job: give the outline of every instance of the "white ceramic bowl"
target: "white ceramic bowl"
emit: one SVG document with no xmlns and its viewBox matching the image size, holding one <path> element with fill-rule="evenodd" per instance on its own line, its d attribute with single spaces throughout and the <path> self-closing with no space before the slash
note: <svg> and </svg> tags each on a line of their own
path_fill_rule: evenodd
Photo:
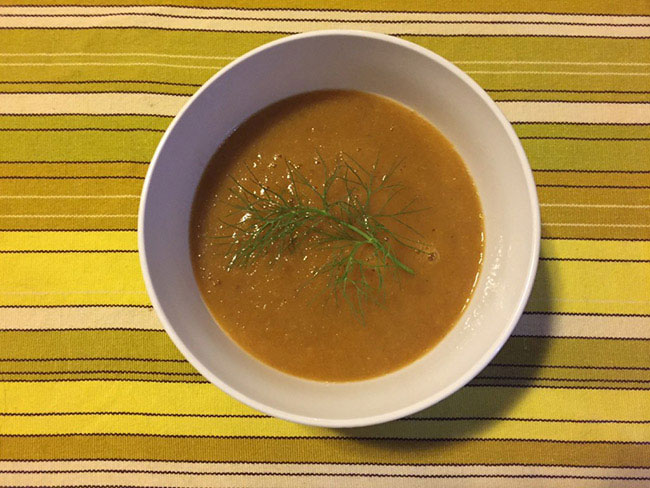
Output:
<svg viewBox="0 0 650 488">
<path fill-rule="evenodd" d="M 533 178 L 523 149 L 510 124 L 487 94 L 460 69 L 424 48 L 393 37 L 358 31 L 320 31 L 288 37 L 262 46 L 241 57 L 212 77 L 186 104 L 168 128 L 155 153 L 144 184 L 139 213 L 139 245 L 141 264 L 149 296 L 168 334 L 189 362 L 211 382 L 237 399 L 265 413 L 296 422 L 329 427 L 351 427 L 381 423 L 408 415 L 438 402 L 462 387 L 487 365 L 507 339 L 522 312 L 533 283 L 539 251 L 540 227 L 539 209 Z M 381 94 L 411 107 L 433 123 L 454 145 L 466 163 L 477 186 L 485 217 L 486 247 L 484 265 L 473 299 L 455 328 L 428 354 L 401 370 L 379 378 L 351 383 L 326 383 L 300 379 L 274 370 L 245 353 L 220 329 L 204 305 L 192 272 L 188 241 L 190 211 L 194 193 L 207 162 L 231 131 L 256 111 L 276 101 L 301 92 L 328 88 L 353 89 Z"/>
</svg>

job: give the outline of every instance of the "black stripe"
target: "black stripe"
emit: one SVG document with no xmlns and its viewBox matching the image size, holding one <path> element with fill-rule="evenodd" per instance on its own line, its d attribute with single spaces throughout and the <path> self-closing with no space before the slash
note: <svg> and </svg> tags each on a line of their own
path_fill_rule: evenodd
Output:
<svg viewBox="0 0 650 488">
<path fill-rule="evenodd" d="M 122 83 L 145 84 L 154 84 L 175 86 L 199 87 L 203 85 L 199 83 L 188 83 L 164 81 L 142 80 L 75 80 L 71 81 L 53 80 L 35 80 L 7 81 L 0 80 L 0 84 L 99 84 Z M 57 94 L 61 92 L 53 92 Z"/>
<path fill-rule="evenodd" d="M 569 103 L 592 104 L 620 104 L 627 105 L 650 104 L 650 101 L 610 101 L 602 100 L 604 101 L 588 100 L 569 100 L 547 99 L 540 100 L 540 99 L 496 99 L 493 101 L 500 102 L 516 102 L 539 103 Z"/>
<path fill-rule="evenodd" d="M 524 311 L 523 314 L 526 315 L 547 315 L 570 316 L 588 316 L 611 317 L 650 317 L 650 314 L 642 314 L 620 313 L 609 313 L 587 312 L 562 312 L 540 311 Z"/>
<path fill-rule="evenodd" d="M 79 161 L 61 160 L 57 161 L 51 160 L 27 160 L 23 161 L 19 160 L 0 160 L 0 164 L 142 164 L 147 165 L 151 162 L 149 161 L 119 160 L 115 160 Z"/>
<path fill-rule="evenodd" d="M 69 304 L 65 305 L 0 305 L 0 309 L 5 308 L 75 308 L 123 308 L 142 308 L 153 309 L 152 305 L 123 304 L 80 304 L 72 305 Z"/>
<path fill-rule="evenodd" d="M 519 89 L 515 88 L 511 89 L 500 89 L 484 88 L 485 91 L 498 93 L 501 92 L 512 92 L 535 93 L 591 93 L 614 94 L 650 94 L 650 91 L 638 90 L 577 90 L 555 89 Z"/>
<path fill-rule="evenodd" d="M 633 185 L 625 186 L 627 185 L 581 185 L 559 184 L 537 184 L 536 187 L 546 187 L 569 188 L 584 188 L 607 189 L 633 189 L 631 190 L 640 189 L 650 189 L 650 186 L 646 185 L 633 186 Z"/>
<path fill-rule="evenodd" d="M 473 417 L 408 417 L 395 420 L 398 421 L 476 421 L 494 421 L 533 422 L 555 423 L 602 424 L 650 424 L 650 420 L 616 420 L 594 419 L 562 419 L 540 418 L 501 417 L 485 417 L 479 416 Z M 21 415 L 19 414 L 11 414 L 14 415 Z"/>
<path fill-rule="evenodd" d="M 41 229 L 37 228 L 33 229 L 25 228 L 0 228 L 0 233 L 3 232 L 137 232 L 137 228 L 117 228 L 113 229 L 101 228 L 94 228 L 64 229 L 57 228 Z"/>
<path fill-rule="evenodd" d="M 262 414 L 195 414 L 173 413 L 139 412 L 117 411 L 100 411 L 88 412 L 81 411 L 77 412 L 48 412 L 14 413 L 0 413 L 0 416 L 9 417 L 39 417 L 62 416 L 91 416 L 100 415 L 113 416 L 124 415 L 135 416 L 158 417 L 200 418 L 274 418 L 270 416 Z"/>
<path fill-rule="evenodd" d="M 74 379 L 68 378 L 66 379 L 4 379 L 0 380 L 0 383 L 61 383 L 84 382 L 121 382 L 158 383 L 165 384 L 167 383 L 190 384 L 211 385 L 207 380 L 174 380 L 152 379 L 111 378 L 96 378 Z"/>
<path fill-rule="evenodd" d="M 178 413 L 141 412 L 133 411 L 78 411 L 76 412 L 44 412 L 0 413 L 0 416 L 11 417 L 41 417 L 64 416 L 119 416 L 126 415 L 130 416 L 196 418 L 257 418 L 270 419 L 274 417 L 263 414 L 200 414 Z M 617 424 L 649 424 L 650 420 L 584 419 L 561 419 L 539 418 L 500 417 L 474 416 L 466 417 L 407 417 L 395 420 L 399 422 L 422 421 L 490 421 L 533 422 L 556 423 Z"/>
<path fill-rule="evenodd" d="M 512 338 L 513 337 L 525 338 L 542 339 L 558 339 L 591 340 L 602 340 L 625 341 L 649 341 L 650 338 L 624 337 L 605 337 L 583 336 L 550 335 L 539 335 L 513 334 Z"/>
<path fill-rule="evenodd" d="M 0 358 L 0 362 L 48 362 L 61 361 L 65 362 L 72 361 L 117 361 L 152 362 L 163 362 L 186 363 L 188 362 L 184 359 L 168 359 L 146 358 L 116 357 L 81 357 L 77 358 Z"/>
<path fill-rule="evenodd" d="M 121 83 L 144 84 L 154 84 L 176 86 L 201 87 L 202 83 L 188 83 L 153 80 L 73 80 L 69 81 L 55 80 L 22 80 L 16 81 L 0 80 L 0 84 L 102 84 Z M 488 92 L 492 92 L 499 93 L 504 92 L 559 93 L 590 93 L 613 94 L 650 94 L 650 91 L 638 90 L 577 90 L 555 89 L 516 89 L 518 88 L 507 89 L 483 88 Z M 11 94 L 17 92 L 7 92 Z M 62 92 L 52 92 L 56 94 Z M 94 94 L 99 92 L 90 92 Z M 156 94 L 159 92 L 150 92 Z"/>
<path fill-rule="evenodd" d="M 87 179 L 131 179 L 144 180 L 146 177 L 125 175 L 118 176 L 110 175 L 108 176 L 105 175 L 101 176 L 0 176 L 0 179 L 45 179 L 64 180 Z"/>
<path fill-rule="evenodd" d="M 630 242 L 646 242 L 650 241 L 650 239 L 644 238 L 609 238 L 579 237 L 552 236 L 546 235 L 542 235 L 541 238 L 543 240 L 566 240 L 589 241 L 598 241 L 605 242 L 609 241 Z"/>
<path fill-rule="evenodd" d="M 604 17 L 610 16 L 627 17 L 634 17 L 645 16 L 645 14 L 594 13 L 559 12 L 537 11 L 521 11 L 517 10 L 507 11 L 449 11 L 427 10 L 389 10 L 322 8 L 273 7 L 232 7 L 212 6 L 208 7 L 200 6 L 195 6 L 187 7 L 177 4 L 156 4 L 155 7 L 163 7 L 178 8 L 180 7 L 201 10 L 212 10 L 222 8 L 237 11 L 303 11 L 326 12 L 334 12 L 383 13 L 425 14 L 432 13 L 457 14 L 499 14 L 510 15 L 529 14 L 534 15 L 581 16 Z M 13 5 L 11 7 L 30 7 L 34 8 L 67 7 L 88 7 L 88 4 L 69 4 L 57 4 L 35 5 L 31 4 Z M 93 5 L 92 8 L 134 8 L 141 7 L 144 5 L 108 4 L 101 5 Z"/>
<path fill-rule="evenodd" d="M 650 445 L 650 441 L 591 440 L 568 440 L 560 439 L 484 437 L 441 437 L 435 438 L 416 437 L 412 438 L 406 437 L 393 437 L 352 436 L 348 435 L 338 436 L 317 435 L 313 436 L 281 436 L 273 435 L 269 436 L 255 435 L 219 435 L 197 434 L 190 435 L 174 434 L 113 433 L 53 433 L 44 434 L 0 434 L 0 438 L 49 438 L 82 437 L 140 437 L 144 438 L 209 439 L 224 439 L 281 440 L 285 441 L 294 440 L 327 440 L 352 442 L 359 441 L 385 441 L 408 442 L 518 442 L 581 445 L 601 444 L 614 445 Z"/>
<path fill-rule="evenodd" d="M 509 121 L 513 125 L 554 125 L 565 126 L 567 125 L 572 126 L 572 125 L 579 126 L 650 126 L 650 123 L 632 123 L 628 122 L 612 123 L 582 122 L 560 122 L 538 121 Z"/>
<path fill-rule="evenodd" d="M 557 172 L 564 173 L 562 172 L 571 173 L 605 173 L 607 174 L 612 173 L 635 174 L 645 174 L 650 173 L 650 170 L 617 170 L 609 169 L 601 170 L 579 169 L 534 169 L 533 167 L 532 172 Z"/>
<path fill-rule="evenodd" d="M 114 90 L 102 90 L 100 91 L 0 91 L 0 94 L 7 94 L 11 95 L 20 94 L 143 94 L 162 95 L 184 97 L 190 97 L 193 93 L 188 94 L 173 92 L 141 91 L 143 90 L 130 91 Z M 213 67 L 207 66 L 205 68 L 211 68 Z"/>
<path fill-rule="evenodd" d="M 516 388 L 529 389 L 533 388 L 540 389 L 556 389 L 579 390 L 600 390 L 623 391 L 650 391 L 650 388 L 632 387 L 618 387 L 596 386 L 576 386 L 544 385 L 540 385 L 532 383 L 512 384 L 479 384 L 473 383 L 465 386 L 466 387 L 489 387 L 491 388 L 495 387 L 502 388 Z M 69 380 L 60 380 L 64 382 Z"/>
<path fill-rule="evenodd" d="M 608 259 L 600 258 L 586 258 L 564 257 L 540 257 L 539 260 L 542 261 L 561 261 L 584 262 L 591 262 L 614 263 L 650 263 L 650 259 L 616 259 L 606 258 Z"/>
<path fill-rule="evenodd" d="M 283 464 L 292 465 L 322 465 L 327 466 L 331 465 L 378 466 L 392 466 L 397 467 L 406 466 L 429 467 L 437 466 L 442 467 L 548 467 L 622 469 L 646 469 L 650 466 L 626 465 L 588 465 L 541 463 L 422 463 L 404 462 L 396 463 L 384 462 L 352 461 L 348 462 L 344 461 L 277 461 L 271 460 L 263 461 L 235 460 L 229 461 L 177 460 L 142 458 L 144 459 L 126 458 L 57 458 L 7 459 L 0 458 L 0 461 L 13 461 L 17 463 L 46 462 L 85 462 L 89 461 L 104 462 L 161 462 L 174 464 L 178 463 L 189 464 L 214 464 L 271 465 Z"/>
<path fill-rule="evenodd" d="M 87 128 L 0 128 L 0 132 L 76 132 L 89 131 L 112 132 L 149 132 L 164 133 L 166 129 L 142 128 L 105 128 L 89 127 Z"/>
<path fill-rule="evenodd" d="M 203 376 L 199 373 L 187 372 L 188 373 L 183 372 L 145 371 L 134 371 L 126 370 L 122 371 L 116 370 L 89 370 L 87 371 L 50 371 L 38 372 L 34 371 L 26 372 L 25 371 L 9 372 L 4 371 L 0 373 L 0 375 L 50 375 L 73 374 L 132 374 L 153 375 L 176 376 Z"/>
<path fill-rule="evenodd" d="M 200 384 L 207 385 L 212 384 L 207 380 L 178 380 L 156 379 L 126 378 L 59 378 L 57 379 L 1 379 L 0 383 L 61 383 L 84 382 L 106 382 L 159 383 L 163 384 L 170 383 L 193 384 Z M 525 384 L 499 383 L 487 384 L 471 383 L 466 385 L 465 388 L 470 388 L 474 387 L 479 388 L 506 388 L 535 389 L 554 389 L 583 390 L 596 391 L 600 390 L 621 391 L 650 391 L 650 388 L 632 387 L 583 386 L 540 385 L 530 382 Z M 21 372 L 11 374 L 19 376 Z M 159 375 L 165 376 L 164 372 Z"/>
<path fill-rule="evenodd" d="M 0 250 L 0 254 L 34 254 L 49 253 L 53 254 L 66 253 L 80 253 L 84 254 L 93 253 L 138 253 L 138 249 L 112 249 L 108 250 Z"/>
<path fill-rule="evenodd" d="M 616 366 L 573 365 L 556 365 L 534 364 L 519 364 L 497 363 L 490 363 L 487 367 L 505 367 L 528 368 L 540 368 L 573 369 L 600 370 L 613 370 L 650 371 L 650 367 L 638 367 Z"/>
<path fill-rule="evenodd" d="M 174 115 L 151 114 L 143 113 L 0 113 L 0 116 L 19 117 L 41 117 L 64 116 L 76 116 L 99 117 L 120 117 L 124 116 L 143 117 L 174 118 Z"/>
<path fill-rule="evenodd" d="M 495 380 L 519 380 L 542 381 L 556 381 L 560 382 L 564 381 L 569 382 L 597 382 L 630 383 L 650 383 L 650 380 L 636 380 L 614 379 L 592 379 L 570 378 L 559 378 L 537 377 L 523 377 L 501 376 L 489 376 L 479 375 L 476 380 L 484 379 Z M 10 373 L 13 374 L 23 374 L 21 373 Z M 33 374 L 39 374 L 37 371 Z M 648 423 L 650 423 L 649 419 Z"/>
<path fill-rule="evenodd" d="M 306 18 L 294 19 L 266 17 L 204 16 L 169 14 L 154 12 L 113 12 L 115 13 L 91 14 L 0 14 L 0 17 L 14 18 L 18 17 L 33 18 L 92 18 L 115 17 L 143 16 L 150 17 L 207 20 L 233 20 L 256 21 L 291 22 L 322 22 L 353 23 L 386 24 L 440 24 L 444 25 L 451 24 L 474 24 L 499 25 L 503 24 L 510 25 L 563 25 L 619 27 L 648 27 L 650 24 L 628 23 L 629 24 L 615 23 L 560 22 L 538 21 L 489 21 L 467 20 L 418 20 L 414 19 L 394 20 L 348 19 Z"/>
<path fill-rule="evenodd" d="M 637 481 L 650 480 L 650 477 L 632 476 L 607 476 L 556 474 L 447 474 L 381 473 L 355 472 L 345 473 L 319 472 L 297 472 L 293 471 L 279 472 L 213 471 L 214 472 L 196 471 L 118 469 L 117 469 L 80 469 L 76 470 L 3 470 L 0 473 L 44 473 L 64 473 L 68 474 L 81 473 L 163 474 L 193 476 L 230 476 L 267 477 L 286 477 L 299 478 L 303 477 L 318 478 L 361 478 L 396 479 L 556 479 Z M 90 485 L 55 485 L 62 488 L 164 488 L 161 486 L 145 485 Z M 31 485 L 35 488 L 48 488 L 52 485 Z M 184 487 L 165 485 L 165 488 L 182 488 Z M 17 486 L 8 488 L 22 488 Z"/>
<path fill-rule="evenodd" d="M 614 142 L 625 141 L 649 141 L 650 137 L 637 137 L 631 138 L 609 137 L 579 137 L 557 136 L 519 136 L 519 140 L 564 140 L 587 141 L 610 141 Z"/>
<path fill-rule="evenodd" d="M 184 28 L 176 28 L 145 26 L 101 26 L 78 27 L 55 27 L 51 26 L 31 27 L 0 27 L 0 30 L 49 30 L 53 31 L 64 30 L 72 31 L 85 30 L 146 30 L 163 31 L 186 32 L 205 32 L 228 33 L 257 34 L 267 34 L 288 35 L 301 33 L 303 31 L 273 30 L 252 30 L 228 29 Z M 419 37 L 442 38 L 462 37 L 467 38 L 557 38 L 580 39 L 608 39 L 631 40 L 643 40 L 650 39 L 650 36 L 639 36 L 571 35 L 547 34 L 425 34 L 402 32 L 390 32 L 389 35 L 404 37 Z"/>
<path fill-rule="evenodd" d="M 0 329 L 0 335 L 4 332 L 28 332 L 26 333 L 35 332 L 37 333 L 42 332 L 58 332 L 81 331 L 87 331 L 91 332 L 102 331 L 138 332 L 150 332 L 163 333 L 164 329 L 161 328 L 157 329 L 128 327 L 81 327 L 77 328 L 26 328 Z"/>
</svg>

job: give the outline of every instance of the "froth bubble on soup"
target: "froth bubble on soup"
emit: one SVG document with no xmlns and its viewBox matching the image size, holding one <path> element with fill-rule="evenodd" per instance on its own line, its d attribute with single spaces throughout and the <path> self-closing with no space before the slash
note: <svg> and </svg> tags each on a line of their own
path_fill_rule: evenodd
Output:
<svg viewBox="0 0 650 488">
<path fill-rule="evenodd" d="M 251 116 L 226 139 L 211 159 L 196 191 L 190 223 L 190 250 L 195 276 L 204 301 L 218 325 L 244 350 L 268 365 L 292 375 L 320 381 L 356 381 L 383 375 L 408 365 L 433 348 L 454 326 L 470 299 L 480 270 L 483 248 L 483 217 L 475 186 L 459 154 L 437 129 L 415 112 L 385 97 L 356 91 L 329 90 L 304 93 L 280 101 Z"/>
</svg>

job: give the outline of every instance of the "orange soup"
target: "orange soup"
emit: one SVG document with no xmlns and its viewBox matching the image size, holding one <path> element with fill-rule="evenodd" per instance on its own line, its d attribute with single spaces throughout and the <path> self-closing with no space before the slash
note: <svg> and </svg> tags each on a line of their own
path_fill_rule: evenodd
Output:
<svg viewBox="0 0 650 488">
<path fill-rule="evenodd" d="M 253 115 L 232 133 L 213 156 L 195 194 L 189 238 L 195 275 L 205 303 L 220 327 L 243 349 L 266 364 L 290 374 L 320 381 L 346 381 L 361 380 L 389 373 L 413 362 L 435 346 L 456 323 L 470 299 L 480 270 L 483 248 L 483 218 L 475 186 L 460 156 L 449 141 L 419 114 L 389 99 L 369 93 L 333 90 L 306 93 L 277 102 Z"/>
</svg>

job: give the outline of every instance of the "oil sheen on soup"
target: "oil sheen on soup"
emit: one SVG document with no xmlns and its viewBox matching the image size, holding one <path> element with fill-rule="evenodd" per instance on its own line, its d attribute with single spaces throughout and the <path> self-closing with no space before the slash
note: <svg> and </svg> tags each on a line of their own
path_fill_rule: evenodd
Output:
<svg viewBox="0 0 650 488">
<path fill-rule="evenodd" d="M 470 299 L 480 270 L 483 248 L 483 217 L 475 186 L 460 156 L 444 136 L 417 113 L 389 99 L 369 93 L 333 90 L 311 92 L 284 99 L 254 114 L 225 140 L 206 168 L 196 192 L 190 223 L 190 247 L 194 272 L 205 303 L 220 327 L 243 349 L 261 361 L 281 371 L 301 377 L 324 381 L 353 381 L 379 376 L 409 365 L 435 346 L 454 326 Z"/>
</svg>

